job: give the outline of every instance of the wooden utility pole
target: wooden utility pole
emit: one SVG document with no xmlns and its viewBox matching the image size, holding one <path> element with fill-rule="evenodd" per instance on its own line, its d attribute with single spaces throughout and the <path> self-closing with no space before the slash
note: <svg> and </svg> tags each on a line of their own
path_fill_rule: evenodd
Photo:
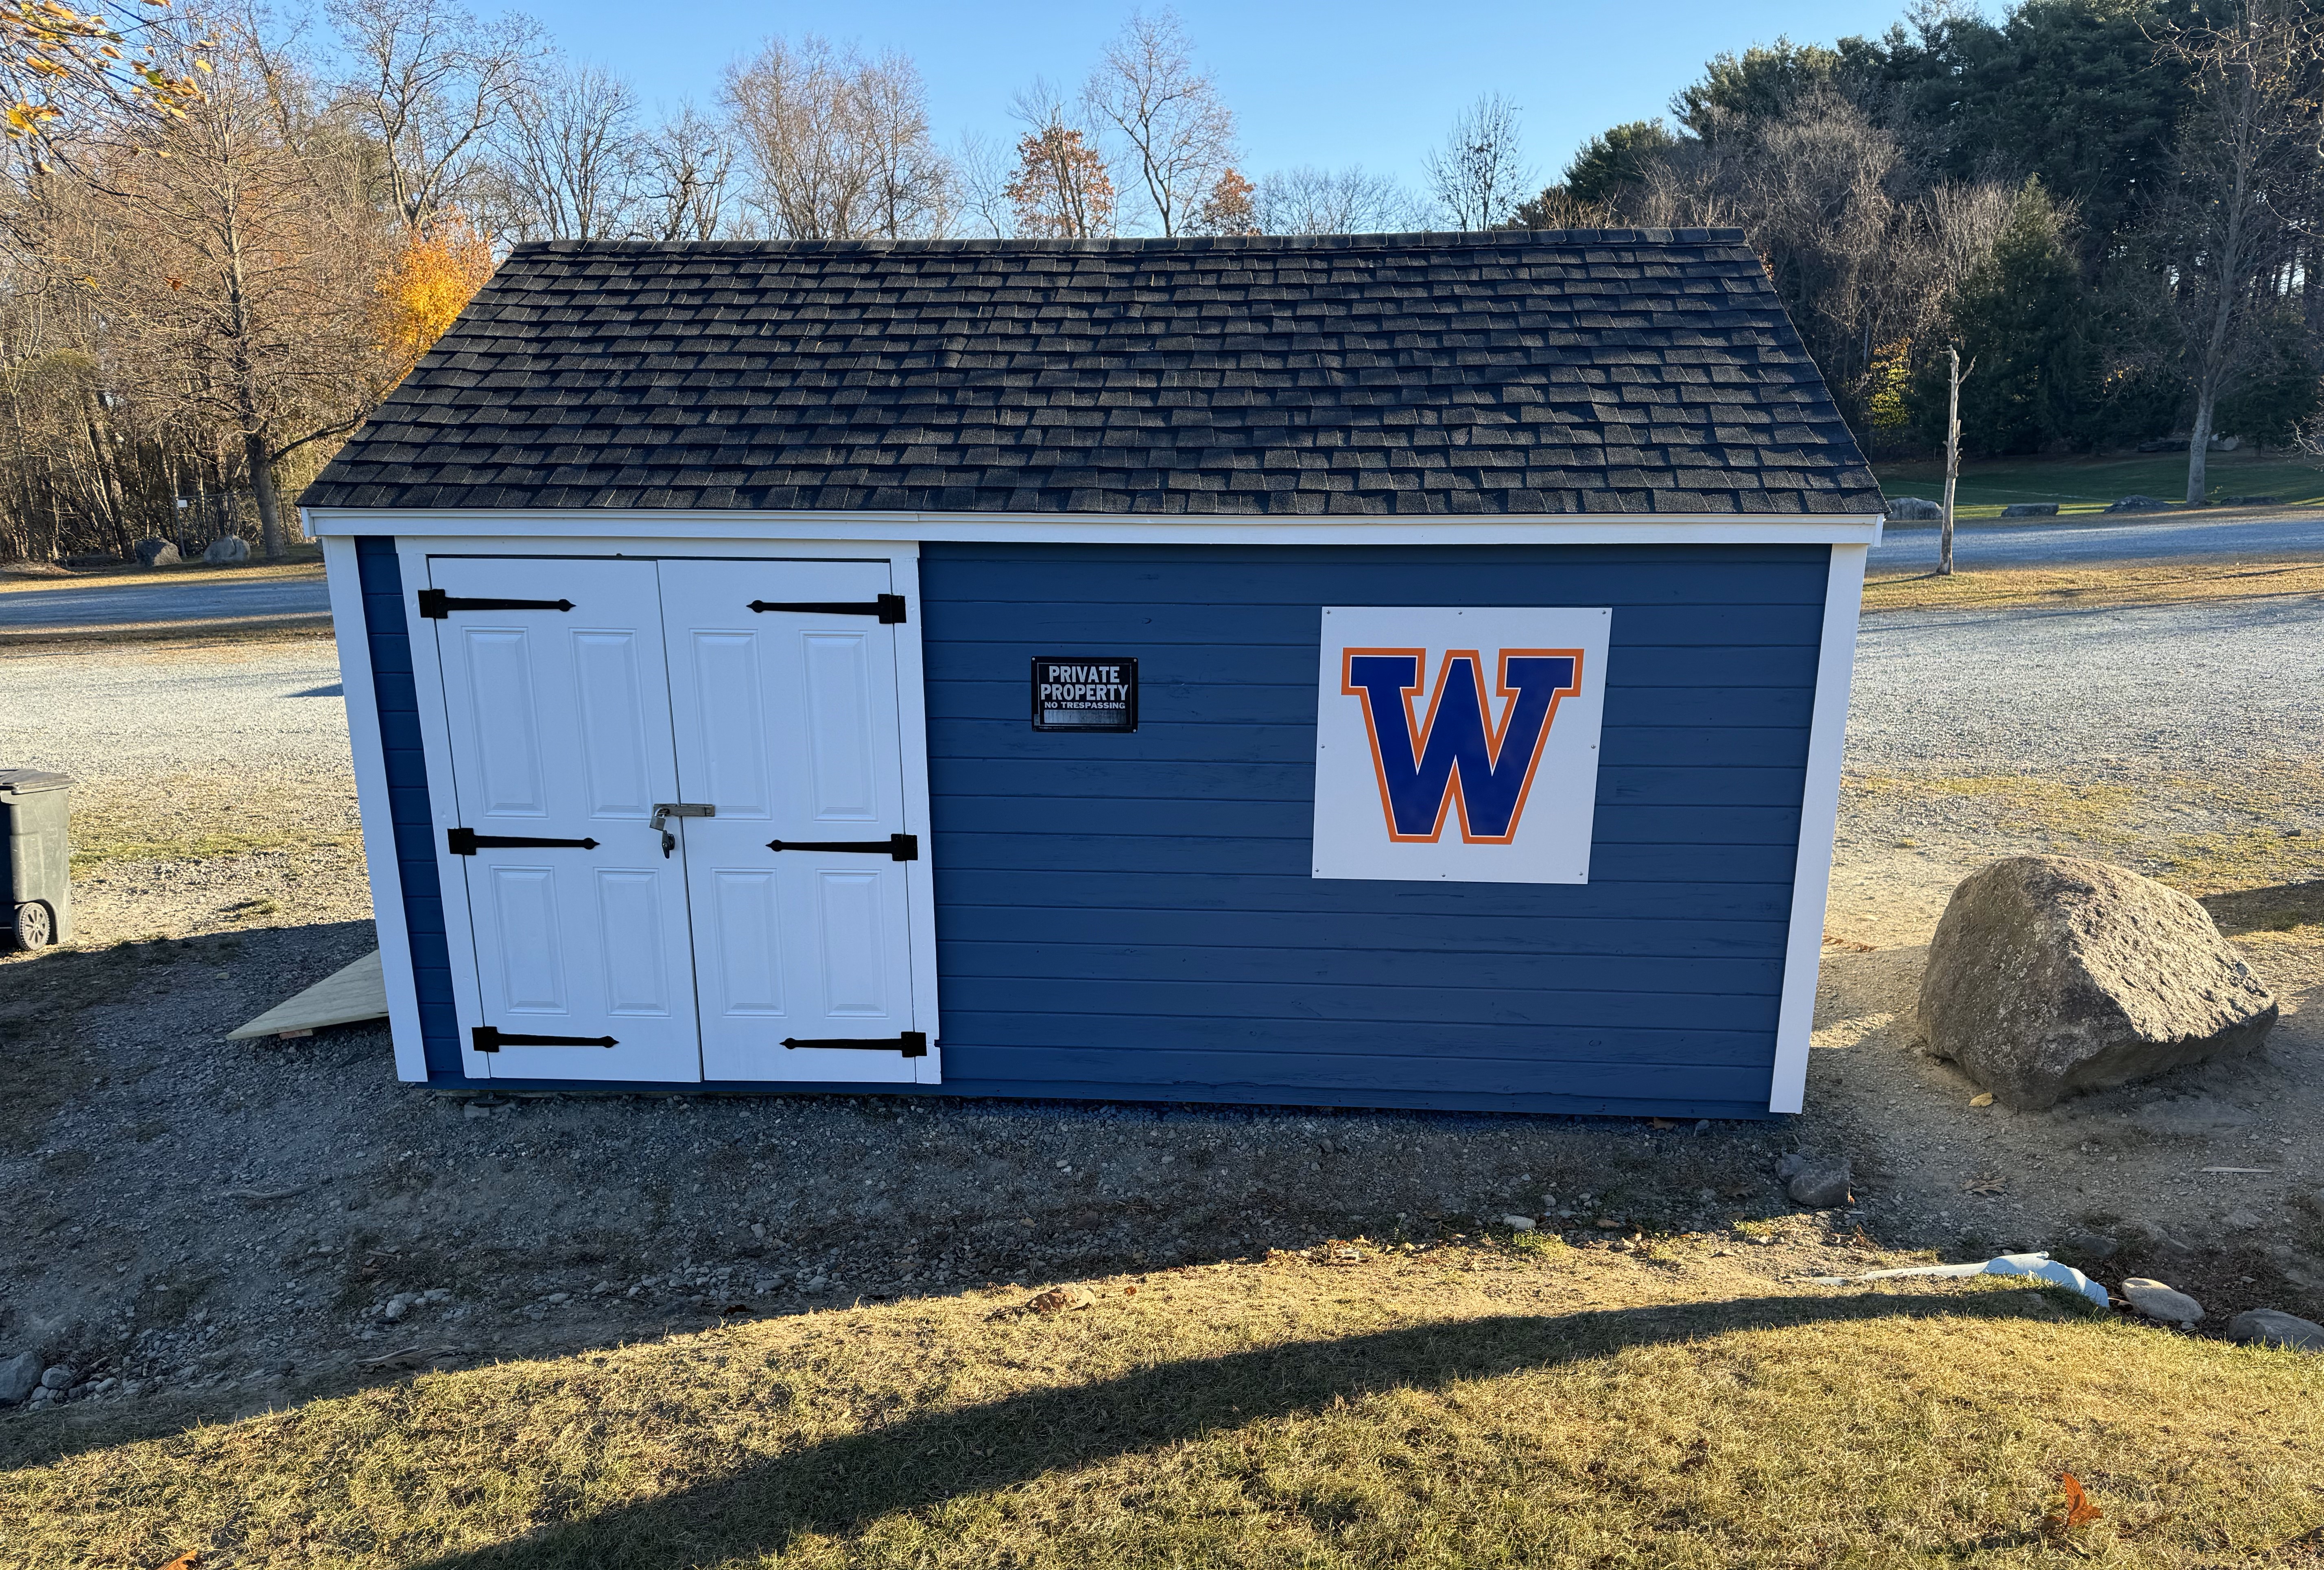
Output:
<svg viewBox="0 0 2324 1570">
<path fill-rule="evenodd" d="M 1941 524 L 1940 576 L 1953 576 L 1953 546 L 1955 495 L 1959 466 L 1960 429 L 1959 409 L 1960 388 L 1964 374 L 1957 346 L 1949 345 L 1950 379 L 1946 467 Z"/>
</svg>

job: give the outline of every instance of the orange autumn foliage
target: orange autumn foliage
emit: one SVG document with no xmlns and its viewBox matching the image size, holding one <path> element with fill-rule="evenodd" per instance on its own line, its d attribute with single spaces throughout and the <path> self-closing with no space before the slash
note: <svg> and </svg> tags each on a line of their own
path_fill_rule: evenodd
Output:
<svg viewBox="0 0 2324 1570">
<path fill-rule="evenodd" d="M 394 365 L 398 382 L 451 326 L 458 314 L 495 270 L 491 246 L 461 215 L 455 213 L 409 238 L 378 283 L 380 342 Z"/>
</svg>

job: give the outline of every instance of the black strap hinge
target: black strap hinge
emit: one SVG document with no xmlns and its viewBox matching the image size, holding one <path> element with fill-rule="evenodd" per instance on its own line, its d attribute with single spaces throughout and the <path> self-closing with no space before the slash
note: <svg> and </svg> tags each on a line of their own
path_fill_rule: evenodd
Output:
<svg viewBox="0 0 2324 1570">
<path fill-rule="evenodd" d="M 504 1033 L 491 1026 L 480 1026 L 471 1029 L 473 1049 L 480 1053 L 496 1053 L 504 1046 L 529 1046 L 557 1047 L 567 1046 L 612 1048 L 618 1046 L 618 1039 L 610 1036 L 592 1038 Z"/>
<path fill-rule="evenodd" d="M 905 1059 L 927 1057 L 927 1036 L 923 1032 L 907 1031 L 893 1039 L 785 1039 L 781 1044 L 786 1049 L 816 1048 L 864 1050 L 898 1050 Z"/>
<path fill-rule="evenodd" d="M 872 602 L 768 602 L 756 600 L 750 602 L 747 608 L 755 613 L 796 613 L 875 616 L 881 624 L 903 624 L 907 619 L 907 603 L 903 596 L 881 593 Z"/>
<path fill-rule="evenodd" d="M 474 855 L 481 848 L 546 847 L 595 849 L 600 844 L 593 838 L 572 839 L 478 835 L 471 829 L 462 827 L 447 830 L 448 853 L 456 855 Z"/>
<path fill-rule="evenodd" d="M 918 836 L 909 834 L 893 834 L 885 841 L 834 842 L 788 842 L 778 839 L 768 842 L 768 849 L 778 853 L 785 851 L 885 854 L 899 863 L 916 861 L 919 854 Z"/>
<path fill-rule="evenodd" d="M 563 598 L 553 601 L 529 599 L 454 597 L 442 589 L 420 589 L 417 596 L 420 615 L 425 619 L 445 619 L 455 611 L 525 610 L 529 609 L 569 612 L 575 608 L 573 602 Z"/>
</svg>

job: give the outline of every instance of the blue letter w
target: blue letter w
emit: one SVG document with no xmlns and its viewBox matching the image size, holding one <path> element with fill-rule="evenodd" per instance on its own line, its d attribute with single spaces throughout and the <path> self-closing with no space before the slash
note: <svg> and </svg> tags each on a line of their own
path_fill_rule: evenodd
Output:
<svg viewBox="0 0 2324 1570">
<path fill-rule="evenodd" d="M 1496 693 L 1504 700 L 1500 725 L 1492 725 L 1483 688 L 1480 654 L 1474 651 L 1448 651 L 1419 738 L 1415 737 L 1412 702 L 1423 689 L 1424 650 L 1349 650 L 1344 652 L 1344 693 L 1361 697 L 1391 838 L 1397 841 L 1438 841 L 1452 802 L 1459 802 L 1463 841 L 1504 845 L 1512 841 L 1559 698 L 1579 694 L 1580 650 L 1506 650 L 1501 651 Z"/>
</svg>

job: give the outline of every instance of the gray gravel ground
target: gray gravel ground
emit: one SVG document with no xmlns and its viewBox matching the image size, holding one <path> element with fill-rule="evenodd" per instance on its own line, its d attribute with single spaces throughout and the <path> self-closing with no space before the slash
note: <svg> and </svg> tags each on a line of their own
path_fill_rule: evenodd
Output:
<svg viewBox="0 0 2324 1570">
<path fill-rule="evenodd" d="M 327 638 L 303 637 L 272 642 L 40 645 L 0 651 L 0 766 L 50 768 L 91 780 L 141 780 L 211 768 L 254 769 L 352 779 L 336 649 Z"/>
<path fill-rule="evenodd" d="M 2324 606 L 2302 597 L 2108 608 L 1890 613 L 1866 618 L 1859 633 L 1847 759 L 1850 769 L 1939 768 L 1950 771 L 2046 770 L 2111 762 L 2168 771 L 2268 765 L 2282 760 L 2315 757 L 2324 731 Z"/>
</svg>

